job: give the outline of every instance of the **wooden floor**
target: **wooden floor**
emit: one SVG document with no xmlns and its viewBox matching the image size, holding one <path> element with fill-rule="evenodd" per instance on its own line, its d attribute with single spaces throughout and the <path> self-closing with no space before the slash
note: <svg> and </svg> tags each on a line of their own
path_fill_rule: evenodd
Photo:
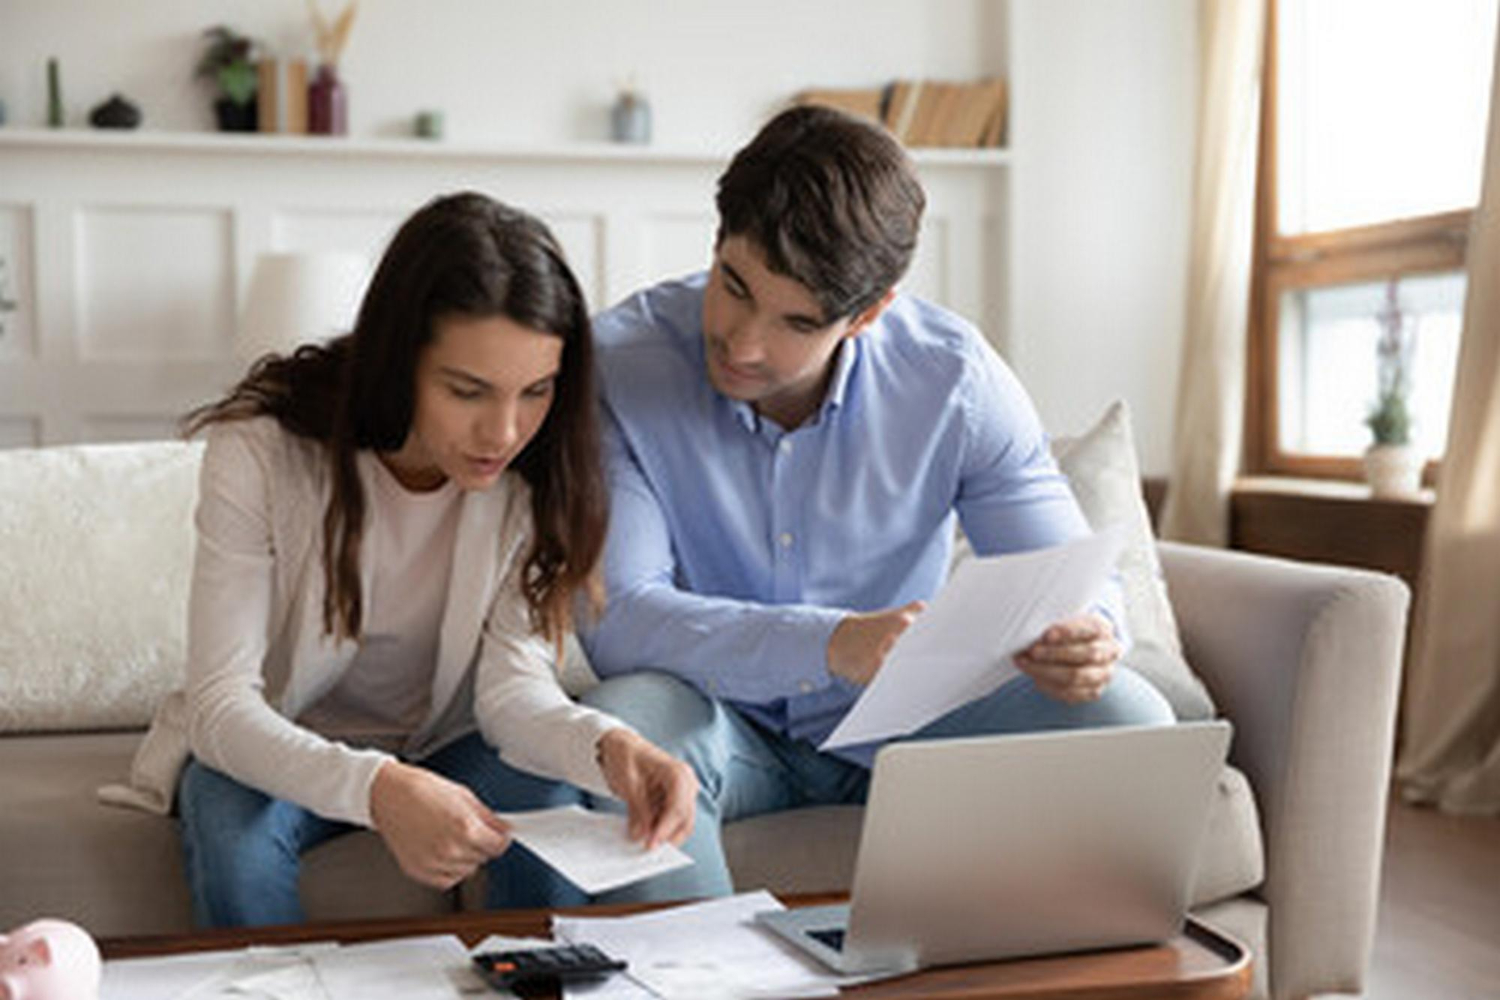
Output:
<svg viewBox="0 0 1500 1000">
<path fill-rule="evenodd" d="M 1374 959 L 1366 1000 L 1495 1000 L 1500 997 L 1500 819 L 1459 818 L 1395 803 L 1390 809 Z"/>
</svg>

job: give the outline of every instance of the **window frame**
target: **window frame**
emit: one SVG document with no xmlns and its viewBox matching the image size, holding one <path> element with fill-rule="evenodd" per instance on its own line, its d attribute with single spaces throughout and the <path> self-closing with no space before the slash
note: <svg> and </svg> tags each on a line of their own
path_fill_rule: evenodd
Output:
<svg viewBox="0 0 1500 1000">
<path fill-rule="evenodd" d="M 1253 258 L 1247 331 L 1247 365 L 1242 468 L 1249 474 L 1357 480 L 1364 476 L 1360 457 L 1284 451 L 1279 442 L 1280 402 L 1279 367 L 1281 299 L 1286 291 L 1463 270 L 1473 209 L 1464 209 L 1343 229 L 1284 236 L 1277 231 L 1278 91 L 1277 37 L 1279 0 L 1267 0 L 1262 71 Z M 1427 461 L 1422 482 L 1435 484 L 1440 459 Z"/>
</svg>

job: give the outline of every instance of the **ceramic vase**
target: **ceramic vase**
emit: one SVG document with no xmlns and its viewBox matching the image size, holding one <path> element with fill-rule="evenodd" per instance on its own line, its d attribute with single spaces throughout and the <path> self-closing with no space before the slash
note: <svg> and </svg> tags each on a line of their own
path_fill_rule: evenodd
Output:
<svg viewBox="0 0 1500 1000">
<path fill-rule="evenodd" d="M 611 111 L 611 130 L 613 141 L 632 144 L 648 144 L 651 138 L 651 108 L 645 97 L 634 91 L 626 90 L 620 94 Z"/>
<path fill-rule="evenodd" d="M 308 130 L 311 135 L 345 135 L 347 131 L 347 92 L 334 67 L 328 64 L 321 64 L 308 90 Z"/>
<path fill-rule="evenodd" d="M 1363 455 L 1366 478 L 1375 498 L 1409 498 L 1419 494 L 1424 463 L 1421 453 L 1411 444 L 1374 444 Z"/>
</svg>

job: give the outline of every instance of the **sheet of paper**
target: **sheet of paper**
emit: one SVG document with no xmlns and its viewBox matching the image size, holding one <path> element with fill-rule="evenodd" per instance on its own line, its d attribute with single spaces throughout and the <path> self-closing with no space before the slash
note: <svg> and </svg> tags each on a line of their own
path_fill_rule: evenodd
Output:
<svg viewBox="0 0 1500 1000">
<path fill-rule="evenodd" d="M 968 559 L 960 564 L 944 588 L 894 645 L 879 673 L 822 745 L 822 749 L 840 748 L 909 734 L 967 703 L 988 694 L 1019 673 L 1011 658 L 1039 637 L 1049 625 L 1083 611 L 1100 596 L 1120 553 L 1124 538 L 1118 529 L 1107 529 L 1097 534 L 1051 548 L 1010 555 Z"/>
<path fill-rule="evenodd" d="M 855 981 L 830 972 L 754 922 L 756 913 L 785 908 L 773 896 L 763 891 L 627 917 L 611 918 L 554 917 L 554 934 L 573 943 L 590 943 L 629 962 L 628 978 L 650 993 L 626 992 L 623 985 L 615 985 L 616 993 L 569 992 L 569 996 L 626 1000 L 653 993 L 664 1000 L 746 1000 L 750 998 L 836 995 L 840 984 Z"/>
<path fill-rule="evenodd" d="M 255 948 L 104 962 L 100 994 L 102 1000 L 324 1000 L 328 998 L 311 969 L 317 956 L 335 951 L 339 946 L 331 941 L 298 945 Z"/>
<path fill-rule="evenodd" d="M 195 988 L 219 977 L 226 967 L 233 963 L 239 953 L 210 952 L 171 956 L 106 961 L 103 966 L 99 1000 L 173 1000 Z"/>
<path fill-rule="evenodd" d="M 387 1000 L 458 1000 L 479 990 L 488 991 L 479 979 L 469 973 L 469 953 L 457 938 L 452 935 L 398 939 L 343 946 L 332 943 L 216 952 L 105 962 L 99 1000 Z"/>
<path fill-rule="evenodd" d="M 627 820 L 623 815 L 595 812 L 572 805 L 545 810 L 499 814 L 512 828 L 516 839 L 585 892 L 596 894 L 692 864 L 692 859 L 674 845 L 663 844 L 649 851 L 627 837 Z"/>
<path fill-rule="evenodd" d="M 375 998 L 400 998 L 404 1000 L 461 1000 L 464 984 L 472 984 L 475 980 L 468 978 L 469 953 L 460 940 L 451 934 L 350 944 L 314 958 L 313 966 L 329 1000 L 371 1000 Z"/>
</svg>

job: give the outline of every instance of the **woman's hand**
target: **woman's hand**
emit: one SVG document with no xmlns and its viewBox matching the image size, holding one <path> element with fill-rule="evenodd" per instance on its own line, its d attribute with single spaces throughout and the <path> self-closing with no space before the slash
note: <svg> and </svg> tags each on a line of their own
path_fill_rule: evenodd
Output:
<svg viewBox="0 0 1500 1000">
<path fill-rule="evenodd" d="M 606 732 L 598 741 L 599 762 L 609 789 L 627 805 L 629 820 L 628 830 L 631 840 L 643 840 L 648 850 L 665 841 L 680 845 L 691 832 L 694 822 L 698 782 L 691 768 L 630 730 L 618 728 Z"/>
<path fill-rule="evenodd" d="M 503 853 L 510 846 L 510 829 L 466 787 L 427 770 L 393 760 L 381 765 L 370 791 L 370 811 L 374 825 L 403 872 L 416 881 L 440 890 L 448 890 L 475 872 L 479 866 Z"/>
<path fill-rule="evenodd" d="M 1122 648 L 1109 621 L 1097 613 L 1087 613 L 1054 624 L 1045 631 L 1042 637 L 1014 658 L 1017 667 L 1032 678 L 1038 688 L 1051 697 L 1072 704 L 1097 700 L 1107 686 L 1122 652 Z"/>
</svg>

